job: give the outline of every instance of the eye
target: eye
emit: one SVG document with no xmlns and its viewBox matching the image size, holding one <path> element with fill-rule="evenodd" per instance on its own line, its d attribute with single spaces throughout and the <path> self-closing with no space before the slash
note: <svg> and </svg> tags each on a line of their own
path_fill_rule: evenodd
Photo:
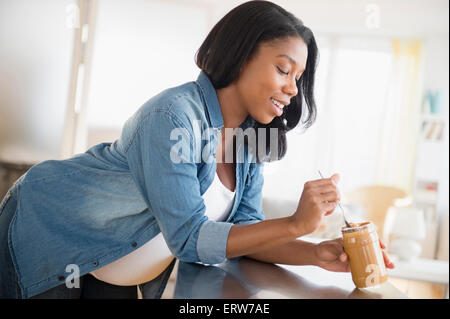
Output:
<svg viewBox="0 0 450 319">
<path fill-rule="evenodd" d="M 277 69 L 281 74 L 285 75 L 289 75 L 289 72 L 287 72 L 283 71 L 280 67 L 276 66 Z M 295 79 L 297 83 L 300 81 L 301 77 L 300 75 L 300 77 Z"/>
<path fill-rule="evenodd" d="M 289 73 L 284 71 L 279 67 L 277 65 L 277 68 L 280 73 L 284 75 L 288 75 Z"/>
</svg>

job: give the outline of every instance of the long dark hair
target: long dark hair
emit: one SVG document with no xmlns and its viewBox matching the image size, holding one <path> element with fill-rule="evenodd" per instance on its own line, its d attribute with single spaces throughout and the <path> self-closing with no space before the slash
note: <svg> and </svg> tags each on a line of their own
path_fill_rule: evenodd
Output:
<svg viewBox="0 0 450 319">
<path fill-rule="evenodd" d="M 296 127 L 302 118 L 304 98 L 308 111 L 306 118 L 302 122 L 305 130 L 311 126 L 315 120 L 317 111 L 314 96 L 314 82 L 316 66 L 318 55 L 318 50 L 314 36 L 311 30 L 303 24 L 301 20 L 274 3 L 267 1 L 256 0 L 244 3 L 234 8 L 215 25 L 202 44 L 196 55 L 196 65 L 207 74 L 216 90 L 226 87 L 238 78 L 241 68 L 247 59 L 251 58 L 257 51 L 261 43 L 290 36 L 301 37 L 308 49 L 308 55 L 305 69 L 300 79 L 297 83 L 298 93 L 285 108 L 282 116 L 274 118 L 270 124 L 263 124 L 255 121 L 254 127 L 258 133 L 260 128 L 266 128 L 266 149 L 264 158 L 258 158 L 258 162 L 278 160 L 283 158 L 287 149 L 286 132 Z M 270 128 L 278 128 L 278 156 L 274 159 L 270 154 Z"/>
</svg>

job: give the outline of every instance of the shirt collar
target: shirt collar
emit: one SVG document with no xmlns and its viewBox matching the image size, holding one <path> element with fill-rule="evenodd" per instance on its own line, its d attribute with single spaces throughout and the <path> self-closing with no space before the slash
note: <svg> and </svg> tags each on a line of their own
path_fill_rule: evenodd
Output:
<svg viewBox="0 0 450 319">
<path fill-rule="evenodd" d="M 204 98 L 206 103 L 206 108 L 211 124 L 215 128 L 222 128 L 224 124 L 221 110 L 218 98 L 215 89 L 206 73 L 203 71 L 201 71 L 197 79 L 197 83 L 201 89 Z"/>
</svg>

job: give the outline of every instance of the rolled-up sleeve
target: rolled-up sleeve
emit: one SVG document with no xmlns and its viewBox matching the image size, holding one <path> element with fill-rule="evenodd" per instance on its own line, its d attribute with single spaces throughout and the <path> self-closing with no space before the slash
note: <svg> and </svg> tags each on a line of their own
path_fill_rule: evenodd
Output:
<svg viewBox="0 0 450 319">
<path fill-rule="evenodd" d="M 173 255 L 182 261 L 191 262 L 200 262 L 212 264 L 224 261 L 226 257 L 226 245 L 232 223 L 210 221 L 205 214 L 205 206 L 200 190 L 200 186 L 197 174 L 197 165 L 194 160 L 195 143 L 201 143 L 194 140 L 192 130 L 186 121 L 166 110 L 150 112 L 142 121 L 126 152 L 128 164 L 139 189 L 151 212 L 157 221 L 164 238 Z"/>
</svg>

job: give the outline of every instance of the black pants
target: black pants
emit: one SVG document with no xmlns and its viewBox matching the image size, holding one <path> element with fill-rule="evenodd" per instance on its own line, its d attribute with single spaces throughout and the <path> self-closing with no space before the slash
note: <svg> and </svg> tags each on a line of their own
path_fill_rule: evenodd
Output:
<svg viewBox="0 0 450 319">
<path fill-rule="evenodd" d="M 89 274 L 88 274 L 80 277 L 80 288 L 67 288 L 65 284 L 52 288 L 40 294 L 30 297 L 30 299 L 137 299 L 137 286 L 127 286 L 125 287 L 112 285 L 101 281 Z"/>
</svg>

